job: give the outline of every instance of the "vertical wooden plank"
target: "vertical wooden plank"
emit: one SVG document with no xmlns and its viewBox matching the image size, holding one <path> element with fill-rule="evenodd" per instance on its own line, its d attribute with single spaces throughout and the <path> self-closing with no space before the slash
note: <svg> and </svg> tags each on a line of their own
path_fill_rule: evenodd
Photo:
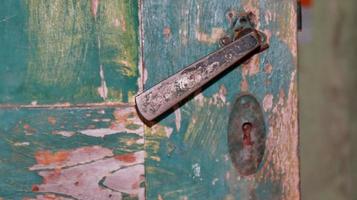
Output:
<svg viewBox="0 0 357 200">
<path fill-rule="evenodd" d="M 144 176 L 144 151 L 143 125 L 138 116 L 132 103 L 132 97 L 138 90 L 139 75 L 138 64 L 139 57 L 138 20 L 138 1 L 122 0 L 93 0 L 87 1 L 65 0 L 27 0 L 23 1 L 3 0 L 0 7 L 0 162 L 0 199 L 28 200 L 36 199 L 40 200 L 47 199 L 59 200 L 72 199 L 86 200 L 111 199 L 145 199 Z"/>
<path fill-rule="evenodd" d="M 145 158 L 147 199 L 300 199 L 299 175 L 296 67 L 297 60 L 296 35 L 296 1 L 240 0 L 214 0 L 209 3 L 199 0 L 188 0 L 177 2 L 146 0 L 143 4 L 143 60 L 145 68 L 145 87 L 151 86 L 201 57 L 218 48 L 217 41 L 229 29 L 231 19 L 229 12 L 234 16 L 241 12 L 253 12 L 256 16 L 257 28 L 267 34 L 271 46 L 269 50 L 255 57 L 216 82 L 155 126 L 146 129 L 145 134 L 147 158 Z M 228 117 L 235 99 L 240 92 L 250 92 L 256 97 L 264 109 L 265 122 L 268 128 L 266 135 L 266 150 L 261 168 L 256 174 L 246 177 L 239 175 L 233 166 L 228 153 L 227 138 Z"/>
</svg>

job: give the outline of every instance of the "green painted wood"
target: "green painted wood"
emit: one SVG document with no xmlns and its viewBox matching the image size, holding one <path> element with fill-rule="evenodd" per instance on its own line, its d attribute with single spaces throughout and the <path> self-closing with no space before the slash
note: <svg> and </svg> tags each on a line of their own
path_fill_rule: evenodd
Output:
<svg viewBox="0 0 357 200">
<path fill-rule="evenodd" d="M 152 86 L 187 65 L 218 48 L 218 39 L 229 31 L 231 18 L 242 12 L 253 12 L 256 16 L 255 20 L 258 29 L 266 33 L 269 39 L 270 49 L 244 64 L 223 77 L 173 113 L 165 117 L 160 123 L 145 130 L 146 156 L 145 166 L 147 199 L 265 199 L 300 199 L 299 176 L 296 68 L 297 59 L 296 36 L 296 1 L 236 0 L 214 0 L 209 2 L 198 0 L 170 1 L 144 0 L 142 4 L 143 38 L 143 63 L 146 76 L 145 88 Z M 266 151 L 259 171 L 255 174 L 247 177 L 239 175 L 229 156 L 227 141 L 228 118 L 235 98 L 242 92 L 251 92 L 263 107 L 265 122 L 267 126 L 266 139 Z"/>
<path fill-rule="evenodd" d="M 43 0 L 5 0 L 1 2 L 0 15 L 0 104 L 44 104 L 69 102 L 70 103 L 96 103 L 106 101 L 114 101 L 129 102 L 137 90 L 138 69 L 137 67 L 139 46 L 138 41 L 138 6 L 136 1 L 124 0 L 104 1 L 94 0 L 90 1 L 62 0 L 49 1 Z"/>
<path fill-rule="evenodd" d="M 12 200 L 23 199 L 91 199 L 95 200 L 102 199 L 120 199 L 121 197 L 129 199 L 143 199 L 144 191 L 143 185 L 144 165 L 144 154 L 143 125 L 137 116 L 134 107 L 124 107 L 119 108 L 95 109 L 37 109 L 15 110 L 0 110 L 0 172 L 1 176 L 0 183 L 0 199 Z"/>
<path fill-rule="evenodd" d="M 299 199 L 298 139 L 297 128 L 296 50 L 296 6 L 294 1 L 238 0 L 213 0 L 209 4 L 203 0 L 161 1 L 98 0 L 84 1 L 67 0 L 41 1 L 30 0 L 20 1 L 4 0 L 0 9 L 0 107 L 5 106 L 0 111 L 0 174 L 4 175 L 0 181 L 0 199 L 146 199 L 210 199 Z M 142 87 L 149 87 L 204 55 L 217 49 L 217 40 L 229 30 L 231 17 L 243 11 L 252 11 L 256 16 L 257 27 L 269 36 L 270 49 L 226 75 L 152 128 L 145 128 L 130 103 L 134 94 Z M 239 176 L 232 164 L 228 153 L 227 138 L 228 118 L 236 97 L 242 92 L 250 91 L 263 107 L 266 126 L 266 150 L 260 170 L 254 175 L 247 177 Z M 103 104 L 108 106 L 110 102 L 121 102 L 122 106 L 115 108 L 97 108 Z M 138 36 L 139 21 L 142 21 L 140 40 Z M 17 104 L 32 106 L 16 109 Z M 139 40 L 142 42 L 142 52 L 139 52 Z M 140 54 L 143 63 L 138 63 Z M 144 168 L 146 180 L 143 184 Z M 140 70 L 143 77 L 139 77 Z"/>
<path fill-rule="evenodd" d="M 103 199 L 145 199 L 144 178 L 144 151 L 143 124 L 137 116 L 135 109 L 132 105 L 132 97 L 138 90 L 139 71 L 137 66 L 139 58 L 138 17 L 138 2 L 128 0 L 98 1 L 56 0 L 52 1 L 40 0 L 3 0 L 0 7 L 0 172 L 0 200 L 39 199 L 63 200 L 72 199 L 94 200 Z M 103 106 L 112 104 L 119 105 L 113 108 Z"/>
</svg>

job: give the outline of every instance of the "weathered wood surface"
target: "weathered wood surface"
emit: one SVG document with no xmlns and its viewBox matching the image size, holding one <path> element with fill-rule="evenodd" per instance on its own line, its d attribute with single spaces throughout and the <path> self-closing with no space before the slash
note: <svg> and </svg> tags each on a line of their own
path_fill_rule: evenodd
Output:
<svg viewBox="0 0 357 200">
<path fill-rule="evenodd" d="M 298 125 L 297 118 L 297 88 L 296 65 L 297 61 L 296 28 L 296 1 L 236 0 L 216 0 L 208 2 L 199 0 L 167 1 L 144 0 L 142 5 L 143 49 L 143 59 L 145 87 L 149 87 L 210 52 L 218 48 L 217 41 L 229 28 L 231 17 L 240 12 L 253 12 L 256 16 L 257 28 L 266 33 L 269 37 L 270 49 L 228 74 L 167 117 L 158 125 L 145 131 L 145 145 L 147 156 L 145 164 L 146 174 L 146 190 L 148 199 L 299 199 Z M 266 150 L 261 169 L 256 174 L 246 177 L 240 176 L 232 165 L 228 152 L 227 139 L 228 118 L 234 101 L 238 94 L 244 91 L 253 93 L 264 108 L 264 114 L 268 128 L 266 135 Z"/>
<path fill-rule="evenodd" d="M 89 1 L 64 0 L 47 1 L 30 0 L 22 1 L 5 0 L 1 2 L 0 15 L 0 97 L 0 104 L 31 104 L 68 103 L 97 103 L 105 101 L 114 101 L 129 102 L 137 90 L 138 70 L 137 66 L 138 58 L 138 37 L 137 33 L 138 19 L 138 6 L 136 1 L 124 0 L 102 1 L 97 0 Z"/>
<path fill-rule="evenodd" d="M 91 1 L 61 0 L 50 1 L 44 0 L 29 0 L 23 1 L 3 0 L 0 7 L 0 108 L 0 187 L 0 199 L 12 200 L 23 199 L 79 199 L 83 200 L 114 199 L 145 199 L 144 182 L 144 125 L 137 116 L 131 99 L 138 90 L 139 69 L 138 3 L 130 0 Z M 113 104 L 121 106 L 114 108 L 104 108 Z"/>
<path fill-rule="evenodd" d="M 142 123 L 136 115 L 135 109 L 131 107 L 120 107 L 122 108 L 94 109 L 38 109 L 16 110 L 0 110 L 0 173 L 2 177 L 0 181 L 0 197 L 4 199 L 47 199 L 93 199 L 119 199 L 123 197 L 138 197 L 143 200 L 144 190 L 142 183 L 144 179 L 144 154 L 143 147 L 144 143 Z"/>
<path fill-rule="evenodd" d="M 0 180 L 0 199 L 144 199 L 144 167 L 146 179 L 146 199 L 299 199 L 298 137 L 297 128 L 296 50 L 296 1 L 236 0 L 215 0 L 208 3 L 201 0 L 165 1 L 98 0 L 84 1 L 69 0 L 41 1 L 30 0 L 22 1 L 4 0 L 0 9 L 0 116 L 0 172 L 3 176 Z M 231 18 L 243 11 L 252 11 L 256 16 L 257 27 L 269 36 L 270 49 L 225 76 L 161 122 L 150 128 L 144 126 L 137 116 L 131 98 L 144 87 L 149 87 L 188 64 L 218 48 L 217 41 L 229 29 Z M 242 91 L 253 93 L 264 108 L 265 122 L 269 130 L 266 134 L 266 151 L 261 168 L 257 174 L 247 177 L 240 177 L 233 167 L 228 154 L 227 137 L 228 118 L 235 98 Z M 103 108 L 112 104 L 121 105 L 116 108 Z"/>
</svg>

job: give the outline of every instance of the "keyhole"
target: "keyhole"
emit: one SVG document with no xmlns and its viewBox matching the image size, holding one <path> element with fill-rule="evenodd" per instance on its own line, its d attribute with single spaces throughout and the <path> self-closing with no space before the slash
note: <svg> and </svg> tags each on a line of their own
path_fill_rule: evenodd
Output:
<svg viewBox="0 0 357 200">
<path fill-rule="evenodd" d="M 263 111 L 255 97 L 249 94 L 244 94 L 237 98 L 230 115 L 228 131 L 228 143 L 229 151 L 232 163 L 237 170 L 239 174 L 243 176 L 247 176 L 256 173 L 259 169 L 261 165 L 263 158 L 265 150 L 265 135 L 266 127 L 265 127 Z"/>
<path fill-rule="evenodd" d="M 245 146 L 249 146 L 253 145 L 253 143 L 251 139 L 251 132 L 253 125 L 249 122 L 247 122 L 242 125 L 243 137 L 243 145 Z"/>
</svg>

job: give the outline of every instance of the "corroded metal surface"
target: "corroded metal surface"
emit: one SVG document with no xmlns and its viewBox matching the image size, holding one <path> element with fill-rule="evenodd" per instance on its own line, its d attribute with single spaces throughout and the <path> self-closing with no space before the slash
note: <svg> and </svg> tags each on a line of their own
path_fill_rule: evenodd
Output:
<svg viewBox="0 0 357 200">
<path fill-rule="evenodd" d="M 262 109 L 258 102 L 254 96 L 247 94 L 245 94 L 238 97 L 232 108 L 229 120 L 228 129 L 228 143 L 229 151 L 233 164 L 237 170 L 241 175 L 250 175 L 257 172 L 261 163 L 264 154 L 265 148 L 265 140 L 266 130 L 264 122 L 264 117 Z"/>
<path fill-rule="evenodd" d="M 246 33 L 246 34 L 235 41 L 228 44 L 219 50 L 203 58 L 192 64 L 146 91 L 140 94 L 136 98 L 136 105 L 141 115 L 147 120 L 151 121 L 179 103 L 182 100 L 186 98 L 208 82 L 215 78 L 224 71 L 239 62 L 242 62 L 245 58 L 261 48 L 263 44 L 262 38 L 258 32 L 252 29 Z"/>
</svg>

